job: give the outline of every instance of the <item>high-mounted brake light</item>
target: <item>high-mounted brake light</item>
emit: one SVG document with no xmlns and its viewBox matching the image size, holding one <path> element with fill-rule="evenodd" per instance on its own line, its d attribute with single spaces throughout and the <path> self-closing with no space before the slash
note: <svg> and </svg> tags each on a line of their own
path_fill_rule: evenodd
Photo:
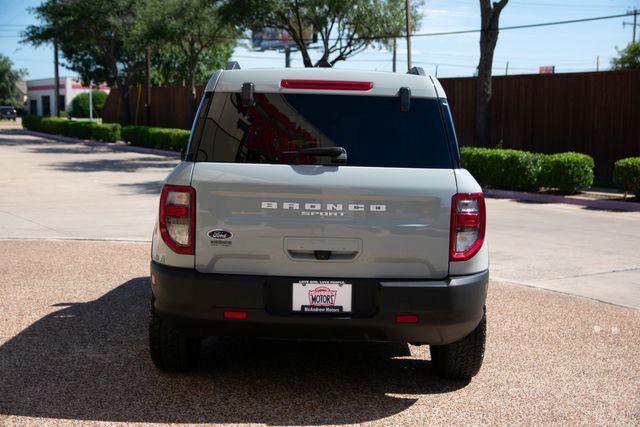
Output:
<svg viewBox="0 0 640 427">
<path fill-rule="evenodd" d="M 161 236 L 164 242 L 175 252 L 181 254 L 195 254 L 195 189 L 191 187 L 187 186 L 165 185 L 162 190 L 160 201 L 159 216 L 159 223 Z"/>
<path fill-rule="evenodd" d="M 293 79 L 280 80 L 280 87 L 287 89 L 299 89 L 322 90 L 338 90 L 361 91 L 368 91 L 374 88 L 373 82 L 349 81 L 317 80 Z"/>
<path fill-rule="evenodd" d="M 455 194 L 452 198 L 451 229 L 450 254 L 451 261 L 464 261 L 473 257 L 481 248 L 484 240 L 486 225 L 486 210 L 484 196 L 482 193 L 470 193 L 466 194 Z"/>
</svg>

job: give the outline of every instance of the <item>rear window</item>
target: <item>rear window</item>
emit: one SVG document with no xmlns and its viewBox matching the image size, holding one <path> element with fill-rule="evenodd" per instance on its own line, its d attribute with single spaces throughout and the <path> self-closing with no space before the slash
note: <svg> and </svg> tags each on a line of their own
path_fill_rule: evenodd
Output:
<svg viewBox="0 0 640 427">
<path fill-rule="evenodd" d="M 329 147 L 343 147 L 347 152 L 349 166 L 424 168 L 452 168 L 452 162 L 438 101 L 434 99 L 412 98 L 410 112 L 400 111 L 398 98 L 391 97 L 302 94 L 256 93 L 254 106 L 247 108 L 242 107 L 239 93 L 218 92 L 214 94 L 207 110 L 200 112 L 189 151 L 194 161 L 240 163 L 296 164 L 332 164 L 331 157 L 300 155 L 297 151 L 306 148 Z"/>
</svg>

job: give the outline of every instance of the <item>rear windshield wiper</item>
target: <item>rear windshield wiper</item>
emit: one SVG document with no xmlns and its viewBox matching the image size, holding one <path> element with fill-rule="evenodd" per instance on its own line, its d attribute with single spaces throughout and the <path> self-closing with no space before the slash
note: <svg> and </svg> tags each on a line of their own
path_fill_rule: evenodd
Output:
<svg viewBox="0 0 640 427">
<path fill-rule="evenodd" d="M 298 150 L 281 152 L 284 154 L 294 154 L 297 156 L 303 155 L 310 156 L 328 156 L 332 158 L 332 162 L 338 164 L 346 164 L 347 158 L 347 154 L 346 150 L 342 147 L 315 147 L 311 148 L 305 148 Z"/>
</svg>

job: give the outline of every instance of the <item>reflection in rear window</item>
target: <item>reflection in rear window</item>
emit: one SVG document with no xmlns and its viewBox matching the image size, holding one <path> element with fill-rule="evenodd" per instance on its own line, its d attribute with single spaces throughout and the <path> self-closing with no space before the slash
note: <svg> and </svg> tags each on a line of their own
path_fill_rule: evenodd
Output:
<svg viewBox="0 0 640 427">
<path fill-rule="evenodd" d="M 331 164 L 331 158 L 297 154 L 299 149 L 337 146 L 346 149 L 348 156 L 347 166 L 360 166 L 427 168 L 451 168 L 452 164 L 437 99 L 412 98 L 410 112 L 401 112 L 398 99 L 394 97 L 339 95 L 255 93 L 255 106 L 243 108 L 238 93 L 217 92 L 213 97 L 207 114 L 200 117 L 196 128 L 203 128 L 194 154 L 197 161 L 245 163 L 296 164 Z"/>
</svg>

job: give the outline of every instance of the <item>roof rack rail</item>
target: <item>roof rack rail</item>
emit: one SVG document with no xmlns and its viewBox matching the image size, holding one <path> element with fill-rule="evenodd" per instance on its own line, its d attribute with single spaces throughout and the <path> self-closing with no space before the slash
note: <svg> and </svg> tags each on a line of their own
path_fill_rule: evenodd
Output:
<svg viewBox="0 0 640 427">
<path fill-rule="evenodd" d="M 407 73 L 407 74 L 411 74 L 423 76 L 426 76 L 426 74 L 423 68 L 421 67 L 412 67 Z"/>
<path fill-rule="evenodd" d="M 228 70 L 232 70 L 239 69 L 241 68 L 239 63 L 236 61 L 229 61 L 225 69 Z"/>
</svg>

